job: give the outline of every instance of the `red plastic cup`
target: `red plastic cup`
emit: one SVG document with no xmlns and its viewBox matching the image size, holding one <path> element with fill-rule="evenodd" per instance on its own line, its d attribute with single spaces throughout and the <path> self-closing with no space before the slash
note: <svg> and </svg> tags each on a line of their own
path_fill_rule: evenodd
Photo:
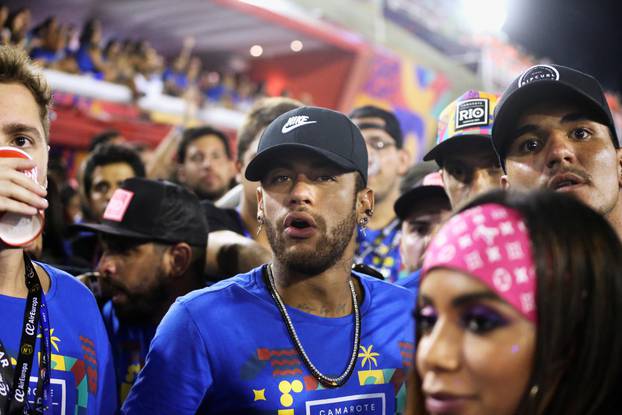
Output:
<svg viewBox="0 0 622 415">
<path fill-rule="evenodd" d="M 11 212 L 7 212 L 0 214 L 0 239 L 6 244 L 10 246 L 20 247 L 26 245 L 31 242 L 39 236 L 43 229 L 44 219 L 44 213 L 40 209 L 37 214 L 33 216 L 20 214 Z M 32 160 L 29 154 L 20 149 L 12 147 L 0 147 L 0 158 L 19 158 Z M 23 171 L 26 176 L 38 183 L 38 169 L 35 167 L 29 170 Z"/>
</svg>

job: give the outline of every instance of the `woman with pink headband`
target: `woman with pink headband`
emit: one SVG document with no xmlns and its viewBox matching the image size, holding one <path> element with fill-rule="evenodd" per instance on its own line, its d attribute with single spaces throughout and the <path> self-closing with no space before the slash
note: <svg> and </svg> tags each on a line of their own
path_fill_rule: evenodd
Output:
<svg viewBox="0 0 622 415">
<path fill-rule="evenodd" d="M 411 414 L 454 415 L 577 414 L 622 414 L 622 246 L 616 234 L 602 217 L 572 198 L 556 193 L 513 194 L 495 192 L 476 199 L 446 223 L 435 236 L 427 250 L 423 266 L 417 315 L 417 339 L 415 386 L 410 403 Z"/>
</svg>

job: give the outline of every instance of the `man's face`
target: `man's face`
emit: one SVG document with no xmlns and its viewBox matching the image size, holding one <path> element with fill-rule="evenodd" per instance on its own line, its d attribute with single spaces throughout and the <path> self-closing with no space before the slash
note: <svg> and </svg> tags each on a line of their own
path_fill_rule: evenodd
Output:
<svg viewBox="0 0 622 415">
<path fill-rule="evenodd" d="M 197 194 L 200 198 L 205 199 L 216 200 L 226 192 L 229 188 L 231 181 L 235 175 L 235 169 L 234 162 L 228 158 L 224 144 L 219 137 L 212 135 L 208 135 L 192 141 L 186 150 L 186 155 L 184 163 L 179 166 L 179 181 Z"/>
<path fill-rule="evenodd" d="M 164 247 L 151 242 L 145 242 L 123 237 L 106 236 L 102 238 L 103 253 L 98 264 L 98 270 L 101 274 L 104 288 L 110 291 L 115 310 L 120 319 L 124 321 L 147 321 L 166 298 L 166 274 L 164 256 Z"/>
<path fill-rule="evenodd" d="M 264 178 L 258 191 L 259 213 L 264 216 L 267 235 L 273 251 L 278 260 L 293 270 L 308 275 L 315 275 L 324 271 L 339 262 L 352 257 L 355 245 L 354 232 L 357 221 L 357 209 L 360 215 L 367 208 L 373 207 L 373 192 L 365 191 L 355 194 L 356 173 L 345 173 L 317 156 L 293 154 L 287 161 L 275 161 L 274 167 Z"/>
<path fill-rule="evenodd" d="M 445 189 L 454 209 L 468 202 L 478 195 L 501 186 L 501 177 L 503 172 L 499 165 L 497 157 L 491 144 L 469 142 L 471 143 L 454 143 L 443 156 L 441 172 Z"/>
<path fill-rule="evenodd" d="M 423 255 L 428 244 L 436 228 L 450 211 L 449 207 L 446 199 L 438 198 L 429 198 L 417 202 L 410 213 L 402 223 L 401 229 L 400 250 L 400 254 L 404 265 L 409 272 L 413 272 L 422 267 L 423 261 Z"/>
<path fill-rule="evenodd" d="M 114 163 L 98 166 L 93 170 L 89 200 L 89 206 L 94 216 L 98 222 L 101 222 L 105 209 L 114 192 L 125 179 L 135 177 L 135 173 L 131 166 L 124 162 L 116 162 Z"/>
<path fill-rule="evenodd" d="M 368 153 L 368 179 L 369 187 L 373 189 L 375 193 L 376 201 L 380 203 L 391 195 L 392 191 L 398 189 L 400 177 L 404 175 L 408 167 L 409 159 L 407 152 L 402 149 L 398 149 L 394 140 L 383 128 L 385 124 L 383 119 L 375 117 L 353 119 L 353 122 L 358 125 L 367 124 L 379 125 L 379 128 L 365 128 L 361 130 L 363 136 L 365 140 Z"/>
<path fill-rule="evenodd" d="M 37 166 L 37 178 L 40 185 L 47 185 L 48 146 L 39 112 L 39 108 L 31 92 L 21 84 L 9 83 L 11 84 L 0 83 L 0 145 L 18 148 L 29 154 Z"/>
<path fill-rule="evenodd" d="M 512 188 L 527 189 L 546 188 L 575 195 L 579 199 L 603 215 L 609 214 L 618 204 L 620 194 L 621 172 L 620 151 L 614 148 L 608 127 L 594 120 L 581 105 L 550 102 L 535 106 L 523 113 L 518 119 L 513 141 L 508 148 L 506 158 L 507 182 Z"/>
</svg>

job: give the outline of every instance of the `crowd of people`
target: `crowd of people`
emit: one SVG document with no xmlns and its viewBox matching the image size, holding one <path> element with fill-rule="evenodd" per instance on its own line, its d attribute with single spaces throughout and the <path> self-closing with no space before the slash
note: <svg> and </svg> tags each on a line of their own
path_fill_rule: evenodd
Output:
<svg viewBox="0 0 622 415">
<path fill-rule="evenodd" d="M 249 109 L 233 149 L 226 134 L 208 125 L 171 131 L 147 162 L 115 132 L 94 137 L 91 151 L 78 172 L 78 189 L 67 188 L 64 174 L 54 174 L 48 155 L 50 90 L 19 48 L 0 47 L 0 135 L 3 146 L 22 149 L 31 159 L 0 158 L 0 212 L 31 218 L 46 212 L 44 230 L 32 243 L 10 244 L 0 223 L 0 310 L 6 318 L 0 330 L 0 412 L 59 413 L 61 406 L 90 414 L 257 414 L 262 413 L 459 415 L 568 414 L 614 414 L 622 412 L 622 332 L 622 266 L 620 260 L 622 225 L 622 154 L 611 113 L 599 82 L 587 74 L 559 65 L 537 65 L 525 71 L 500 95 L 471 89 L 455 99 L 439 115 L 436 145 L 415 165 L 403 146 L 404 136 L 394 112 L 374 106 L 362 106 L 346 114 L 281 97 L 260 99 Z"/>
<path fill-rule="evenodd" d="M 206 68 L 201 58 L 193 54 L 195 39 L 191 37 L 185 38 L 179 54 L 167 60 L 149 41 L 141 39 L 127 39 L 105 38 L 102 22 L 95 18 L 87 20 L 81 28 L 61 21 L 55 16 L 51 16 L 34 26 L 29 8 L 25 7 L 11 11 L 3 4 L 0 8 L 0 44 L 18 47 L 26 51 L 33 60 L 44 67 L 74 74 L 84 74 L 99 79 L 128 86 L 132 90 L 134 97 L 168 95 L 190 99 L 199 105 L 212 104 L 246 111 L 255 100 L 265 95 L 264 84 L 251 81 L 245 73 L 220 72 L 212 68 Z"/>
</svg>

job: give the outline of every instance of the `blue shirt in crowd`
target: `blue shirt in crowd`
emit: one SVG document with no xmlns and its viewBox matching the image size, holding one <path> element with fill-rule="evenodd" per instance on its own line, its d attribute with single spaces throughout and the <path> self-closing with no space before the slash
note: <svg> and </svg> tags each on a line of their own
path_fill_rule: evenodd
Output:
<svg viewBox="0 0 622 415">
<path fill-rule="evenodd" d="M 121 403 L 125 400 L 138 374 L 143 367 L 150 343 L 155 333 L 156 326 L 149 324 L 140 325 L 134 324 L 127 324 L 120 321 L 116 315 L 112 301 L 108 301 L 103 307 L 102 314 L 111 344 L 117 383 L 117 387 Z"/>
<path fill-rule="evenodd" d="M 121 411 L 128 414 L 306 414 L 319 415 L 331 413 L 384 414 L 403 413 L 405 404 L 407 372 L 412 366 L 414 334 L 413 310 L 415 303 L 414 295 L 406 289 L 357 273 L 364 295 L 361 311 L 361 339 L 354 371 L 346 384 L 338 388 L 325 388 L 310 374 L 293 345 L 281 315 L 266 287 L 263 266 L 182 297 L 175 302 L 158 328 L 144 366 Z M 352 315 L 338 318 L 325 318 L 286 307 L 304 348 L 313 363 L 323 374 L 335 376 L 343 372 L 352 353 L 354 325 Z"/>
<path fill-rule="evenodd" d="M 399 277 L 401 265 L 401 258 L 399 250 L 401 232 L 399 220 L 396 219 L 386 227 L 378 230 L 365 229 L 365 233 L 358 227 L 357 242 L 358 248 L 355 254 L 355 263 L 361 263 L 369 266 L 380 272 L 386 280 L 393 282 L 397 281 Z"/>
<path fill-rule="evenodd" d="M 45 296 L 49 315 L 51 343 L 51 405 L 46 414 L 99 415 L 114 414 L 117 407 L 117 398 L 110 346 L 104 325 L 94 296 L 84 285 L 68 274 L 46 264 L 38 263 L 50 277 L 51 285 Z M 15 366 L 18 354 L 26 299 L 0 295 L 0 315 L 12 317 L 3 319 L 0 329 L 0 337 Z M 38 359 L 34 358 L 28 394 L 29 401 L 33 403 L 38 377 Z M 35 356 L 39 354 L 41 337 L 36 341 Z"/>
</svg>

